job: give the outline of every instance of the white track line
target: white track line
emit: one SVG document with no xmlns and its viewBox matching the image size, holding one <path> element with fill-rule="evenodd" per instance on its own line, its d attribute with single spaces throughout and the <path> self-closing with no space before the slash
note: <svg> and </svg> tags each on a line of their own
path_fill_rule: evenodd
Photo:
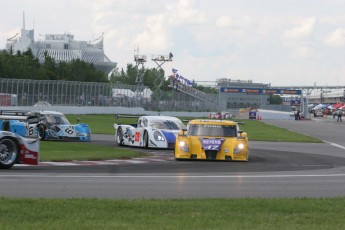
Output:
<svg viewBox="0 0 345 230">
<path fill-rule="evenodd" d="M 39 175 L 35 174 L 31 175 L 23 174 L 0 174 L 0 178 L 17 177 L 28 178 L 32 177 L 37 178 L 37 177 L 42 178 L 52 178 L 50 177 L 57 178 L 287 178 L 308 177 L 345 177 L 345 174 L 318 174 L 284 175 L 49 175 Z"/>
<path fill-rule="evenodd" d="M 335 147 L 345 150 L 345 146 L 344 146 L 334 143 L 322 140 L 325 142 Z"/>
</svg>

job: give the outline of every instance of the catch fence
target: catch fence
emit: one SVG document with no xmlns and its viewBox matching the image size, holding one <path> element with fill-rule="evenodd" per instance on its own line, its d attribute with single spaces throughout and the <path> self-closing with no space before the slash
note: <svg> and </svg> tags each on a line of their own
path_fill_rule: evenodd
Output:
<svg viewBox="0 0 345 230">
<path fill-rule="evenodd" d="M 167 96 L 165 100 L 155 101 L 151 100 L 153 92 L 147 87 L 143 86 L 129 85 L 113 83 L 82 82 L 72 81 L 35 80 L 25 79 L 12 79 L 0 78 L 0 94 L 5 96 L 0 96 L 0 106 L 39 106 L 43 105 L 62 106 L 110 106 L 133 107 L 142 107 L 147 110 L 168 111 L 211 111 L 217 109 L 217 97 L 214 95 L 210 95 L 215 103 L 206 103 L 183 93 L 172 89 L 168 92 L 165 92 Z M 7 98 L 5 102 L 2 98 Z M 11 96 L 11 100 L 7 99 Z"/>
</svg>

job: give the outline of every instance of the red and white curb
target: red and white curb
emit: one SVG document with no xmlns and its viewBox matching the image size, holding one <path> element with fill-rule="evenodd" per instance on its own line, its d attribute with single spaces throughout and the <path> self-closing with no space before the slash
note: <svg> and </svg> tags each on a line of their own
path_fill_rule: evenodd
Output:
<svg viewBox="0 0 345 230">
<path fill-rule="evenodd" d="M 157 162 L 171 161 L 174 160 L 174 157 L 168 156 L 163 156 L 159 155 L 161 156 L 154 156 L 147 158 L 142 158 L 122 159 L 105 160 L 97 161 L 78 161 L 58 162 L 38 162 L 40 163 L 36 166 L 78 166 L 99 165 L 114 165 L 135 164 L 141 164 Z M 33 165 L 21 164 L 17 164 L 14 166 L 31 166 Z"/>
</svg>

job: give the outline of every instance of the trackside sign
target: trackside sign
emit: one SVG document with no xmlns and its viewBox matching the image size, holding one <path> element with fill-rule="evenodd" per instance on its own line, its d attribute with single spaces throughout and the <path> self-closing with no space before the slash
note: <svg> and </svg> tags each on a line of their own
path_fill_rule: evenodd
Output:
<svg viewBox="0 0 345 230">
<path fill-rule="evenodd" d="M 221 87 L 220 90 L 221 93 L 237 93 L 256 94 L 281 94 L 296 95 L 300 95 L 302 94 L 302 90 L 298 90 L 280 89 L 272 89 L 254 88 L 239 88 L 225 87 Z"/>
</svg>

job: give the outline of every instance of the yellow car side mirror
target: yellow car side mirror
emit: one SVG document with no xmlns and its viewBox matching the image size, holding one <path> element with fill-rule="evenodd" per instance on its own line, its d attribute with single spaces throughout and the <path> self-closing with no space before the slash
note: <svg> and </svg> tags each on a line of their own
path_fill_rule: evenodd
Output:
<svg viewBox="0 0 345 230">
<path fill-rule="evenodd" d="M 183 129 L 179 131 L 178 134 L 180 136 L 185 136 L 187 131 L 187 129 Z"/>
</svg>

